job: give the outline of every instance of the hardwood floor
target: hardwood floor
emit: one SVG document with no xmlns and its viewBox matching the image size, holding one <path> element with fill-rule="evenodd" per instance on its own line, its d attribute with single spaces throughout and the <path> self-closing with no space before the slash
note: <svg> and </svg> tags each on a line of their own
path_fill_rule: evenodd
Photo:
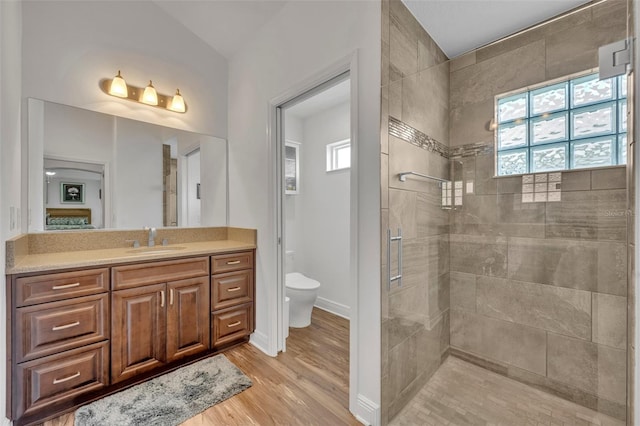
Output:
<svg viewBox="0 0 640 426">
<path fill-rule="evenodd" d="M 253 386 L 240 394 L 212 407 L 185 422 L 180 426 L 260 425 L 361 425 L 348 411 L 349 347 L 349 321 L 315 308 L 314 307 L 311 326 L 301 329 L 290 329 L 290 335 L 287 341 L 287 352 L 279 354 L 276 358 L 270 357 L 248 344 L 228 350 L 225 355 L 253 381 Z M 73 426 L 73 413 L 45 422 L 43 426 Z"/>
<path fill-rule="evenodd" d="M 512 426 L 529 425 L 540 426 L 544 425 L 559 426 L 577 425 L 584 426 L 624 426 L 624 422 L 541 391 L 454 357 L 449 357 L 429 381 L 400 413 L 390 422 L 390 426 L 406 426 L 423 425 L 428 426 L 453 425 L 457 426 L 478 425 L 499 425 Z"/>
</svg>

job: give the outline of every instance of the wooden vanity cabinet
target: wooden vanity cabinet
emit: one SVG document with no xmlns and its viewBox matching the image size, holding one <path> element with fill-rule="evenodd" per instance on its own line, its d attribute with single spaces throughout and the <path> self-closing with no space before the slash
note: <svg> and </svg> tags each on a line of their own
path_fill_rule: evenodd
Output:
<svg viewBox="0 0 640 426">
<path fill-rule="evenodd" d="M 112 271 L 114 290 L 125 286 L 125 289 L 112 291 L 113 318 L 112 325 L 112 382 L 117 383 L 184 357 L 207 351 L 210 347 L 208 315 L 209 295 L 208 258 L 198 258 L 186 262 L 182 260 L 177 261 L 157 262 L 141 265 L 137 270 L 135 266 L 114 267 Z M 204 276 L 167 282 L 163 282 L 168 275 L 172 278 L 191 277 L 203 272 Z M 138 287 L 129 288 L 129 280 L 119 278 L 135 276 Z M 170 267 L 177 264 L 178 273 Z M 192 265 L 195 269 L 187 268 L 185 264 Z"/>
<path fill-rule="evenodd" d="M 251 334 L 255 329 L 254 295 L 255 289 L 254 276 L 254 251 L 249 251 L 211 256 L 212 273 L 211 282 L 212 287 L 211 310 L 212 320 L 211 331 L 212 347 L 223 347 L 228 344 Z"/>
<path fill-rule="evenodd" d="M 255 286 L 254 249 L 221 254 L 140 262 L 57 272 L 26 273 L 7 276 L 9 349 L 7 403 L 8 415 L 16 425 L 37 424 L 87 402 L 179 367 L 183 363 L 208 356 L 247 340 L 254 329 L 255 319 L 254 300 Z"/>
</svg>

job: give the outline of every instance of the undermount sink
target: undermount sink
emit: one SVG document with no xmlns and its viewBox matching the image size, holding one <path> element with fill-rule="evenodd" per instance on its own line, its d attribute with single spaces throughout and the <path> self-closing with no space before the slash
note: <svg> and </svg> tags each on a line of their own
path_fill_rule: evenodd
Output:
<svg viewBox="0 0 640 426">
<path fill-rule="evenodd" d="M 161 254 L 165 254 L 185 249 L 185 247 L 179 246 L 160 246 L 156 247 L 144 247 L 130 250 L 126 252 L 135 255 L 146 255 Z"/>
</svg>

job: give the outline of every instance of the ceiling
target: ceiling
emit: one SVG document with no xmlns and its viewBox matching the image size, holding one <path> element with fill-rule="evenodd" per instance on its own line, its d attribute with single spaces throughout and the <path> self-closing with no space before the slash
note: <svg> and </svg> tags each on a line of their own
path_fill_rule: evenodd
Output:
<svg viewBox="0 0 640 426">
<path fill-rule="evenodd" d="M 582 4 L 589 3 L 589 0 L 402 0 L 412 13 L 449 58 L 452 59 L 464 53 L 492 42 L 558 15 Z"/>
<path fill-rule="evenodd" d="M 265 0 L 201 0 L 197 1 L 189 0 L 178 1 L 174 0 L 155 0 L 157 5 L 217 51 L 228 59 L 256 35 L 258 31 L 284 7 L 287 1 Z"/>
<path fill-rule="evenodd" d="M 287 115 L 292 115 L 300 119 L 304 119 L 349 101 L 350 97 L 350 79 L 347 79 L 305 100 L 286 109 Z"/>
</svg>

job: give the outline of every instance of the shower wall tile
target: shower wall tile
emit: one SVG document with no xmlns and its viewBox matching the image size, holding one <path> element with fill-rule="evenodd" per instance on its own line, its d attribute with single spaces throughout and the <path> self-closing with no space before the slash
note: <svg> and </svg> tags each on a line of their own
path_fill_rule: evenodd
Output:
<svg viewBox="0 0 640 426">
<path fill-rule="evenodd" d="M 537 28 L 530 30 L 518 35 L 506 39 L 502 41 L 477 50 L 477 56 L 479 62 L 505 53 L 535 41 L 542 39 L 546 36 L 559 32 L 580 24 L 591 21 L 591 11 L 587 9 L 570 15 L 564 18 Z"/>
<path fill-rule="evenodd" d="M 477 313 L 485 316 L 530 326 L 586 340 L 591 340 L 591 293 L 589 292 L 497 278 L 480 276 L 477 281 Z"/>
<path fill-rule="evenodd" d="M 381 154 L 381 208 L 388 209 L 389 205 L 389 196 L 388 173 L 388 159 L 389 161 L 388 155 Z"/>
<path fill-rule="evenodd" d="M 489 237 L 451 234 L 450 239 L 450 259 L 452 271 L 462 272 L 480 275 L 486 275 L 502 277 L 506 277 L 507 271 L 507 239 L 502 237 Z"/>
<path fill-rule="evenodd" d="M 402 120 L 407 124 L 434 138 L 439 142 L 448 145 L 449 141 L 449 64 L 445 62 L 422 71 L 403 80 L 402 91 Z"/>
<path fill-rule="evenodd" d="M 592 342 L 624 350 L 626 348 L 627 308 L 627 297 L 609 295 L 605 294 L 593 293 L 593 335 Z"/>
<path fill-rule="evenodd" d="M 394 81 L 389 84 L 389 106 L 388 108 L 389 116 L 393 117 L 399 120 L 402 120 L 402 80 L 397 80 L 399 81 Z"/>
<path fill-rule="evenodd" d="M 389 140 L 389 184 L 390 188 L 394 188 L 419 192 L 430 193 L 440 186 L 438 182 L 431 180 L 418 177 L 408 176 L 406 182 L 401 182 L 398 177 L 399 173 L 411 171 L 445 179 L 449 179 L 449 160 L 435 153 L 411 144 L 390 135 Z"/>
<path fill-rule="evenodd" d="M 475 161 L 475 176 L 474 191 L 476 195 L 488 195 L 497 194 L 497 179 L 494 178 L 495 173 L 494 166 L 494 154 L 492 148 L 490 152 L 477 155 Z"/>
<path fill-rule="evenodd" d="M 583 71 L 598 66 L 598 47 L 608 44 L 626 37 L 626 12 L 620 13 L 604 13 L 594 17 L 592 21 L 583 23 L 550 35 L 546 39 L 546 50 L 547 80 Z"/>
<path fill-rule="evenodd" d="M 423 239 L 419 240 L 415 238 L 411 239 L 403 237 L 402 246 L 403 257 L 402 274 L 402 287 L 397 287 L 397 282 L 393 282 L 391 294 L 404 288 L 421 286 L 424 287 L 428 278 L 429 264 L 429 248 L 427 243 Z M 391 266 L 392 276 L 399 273 L 398 269 L 397 246 L 398 242 L 393 242 L 391 252 Z M 396 235 L 396 230 L 392 228 L 392 235 Z"/>
<path fill-rule="evenodd" d="M 380 141 L 381 153 L 388 154 L 389 126 L 389 92 L 390 88 L 389 85 L 386 85 L 381 88 L 381 108 L 380 131 Z"/>
<path fill-rule="evenodd" d="M 390 79 L 393 81 L 413 74 L 417 72 L 418 60 L 418 53 L 417 32 L 419 27 L 418 23 L 408 9 L 398 1 L 392 0 L 390 4 Z"/>
<path fill-rule="evenodd" d="M 562 179 L 561 188 L 563 192 L 572 191 L 587 191 L 591 189 L 591 171 L 568 171 L 566 172 L 562 172 Z"/>
<path fill-rule="evenodd" d="M 495 319 L 465 311 L 456 309 L 451 309 L 451 346 L 456 348 L 522 368 L 528 371 L 543 375 L 546 371 L 546 332 L 538 329 Z"/>
<path fill-rule="evenodd" d="M 387 339 L 389 351 L 390 350 L 403 343 L 412 336 L 424 327 L 423 323 L 414 320 L 410 318 L 396 317 L 392 317 L 387 323 L 388 336 Z"/>
<path fill-rule="evenodd" d="M 497 190 L 498 194 L 516 194 L 520 195 L 522 192 L 522 176 L 517 176 L 515 177 L 502 177 L 497 180 Z"/>
<path fill-rule="evenodd" d="M 623 167 L 618 167 L 596 170 L 591 171 L 591 189 L 594 190 L 622 189 L 626 189 L 626 167 L 622 166 Z"/>
<path fill-rule="evenodd" d="M 576 339 L 549 333 L 547 339 L 548 349 L 548 377 L 576 387 L 603 398 L 619 403 L 624 404 L 626 400 L 626 355 L 625 351 Z"/>
<path fill-rule="evenodd" d="M 451 308 L 461 309 L 473 312 L 476 312 L 476 275 L 459 272 L 450 272 L 450 284 L 451 288 L 450 293 L 450 300 Z"/>
<path fill-rule="evenodd" d="M 420 238 L 449 233 L 449 210 L 442 210 L 442 197 L 440 187 L 434 184 L 430 189 L 433 190 L 429 193 L 417 192 L 416 207 L 417 236 Z"/>
<path fill-rule="evenodd" d="M 454 58 L 450 62 L 450 71 L 453 72 L 472 65 L 476 64 L 476 50 L 470 52 Z"/>
<path fill-rule="evenodd" d="M 627 232 L 626 227 L 626 190 L 621 189 L 613 190 L 609 189 L 601 191 L 562 191 L 562 202 L 546 203 L 546 238 L 564 238 L 598 240 L 609 240 L 626 241 Z"/>
<path fill-rule="evenodd" d="M 448 62 L 448 58 L 429 34 L 425 31 L 418 30 L 418 72 L 433 66 Z"/>
<path fill-rule="evenodd" d="M 448 272 L 443 275 L 440 275 L 437 279 L 427 281 L 427 288 L 428 314 L 428 328 L 432 327 L 433 322 L 438 320 L 450 307 L 450 277 Z"/>
<path fill-rule="evenodd" d="M 619 295 L 626 295 L 626 274 L 620 272 L 626 269 L 625 247 L 623 243 L 594 242 L 571 240 L 555 240 L 520 238 L 510 238 L 508 252 L 508 278 L 514 280 L 554 285 L 560 287 Z"/>
<path fill-rule="evenodd" d="M 539 59 L 544 57 L 545 43 L 542 39 L 504 54 L 461 69 L 451 73 L 450 107 L 459 108 L 471 104 L 493 99 L 495 95 L 526 86 L 534 82 L 540 82 L 545 80 L 545 69 L 544 62 Z"/>
<path fill-rule="evenodd" d="M 391 189 L 389 191 L 389 225 L 392 235 L 397 235 L 398 228 L 402 229 L 403 238 L 410 239 L 418 237 L 417 236 L 416 210 L 417 196 L 416 192 Z"/>
<path fill-rule="evenodd" d="M 398 395 L 401 391 L 409 386 L 417 377 L 417 340 L 412 336 L 404 341 L 403 343 L 389 349 L 389 384 L 392 395 Z"/>
<path fill-rule="evenodd" d="M 488 99 L 480 102 L 469 104 L 463 107 L 453 108 L 449 111 L 450 131 L 450 146 L 455 147 L 469 144 L 484 143 L 482 144 L 492 145 L 494 140 L 494 133 L 489 130 L 489 124 L 494 115 L 494 103 L 493 99 Z"/>
</svg>

